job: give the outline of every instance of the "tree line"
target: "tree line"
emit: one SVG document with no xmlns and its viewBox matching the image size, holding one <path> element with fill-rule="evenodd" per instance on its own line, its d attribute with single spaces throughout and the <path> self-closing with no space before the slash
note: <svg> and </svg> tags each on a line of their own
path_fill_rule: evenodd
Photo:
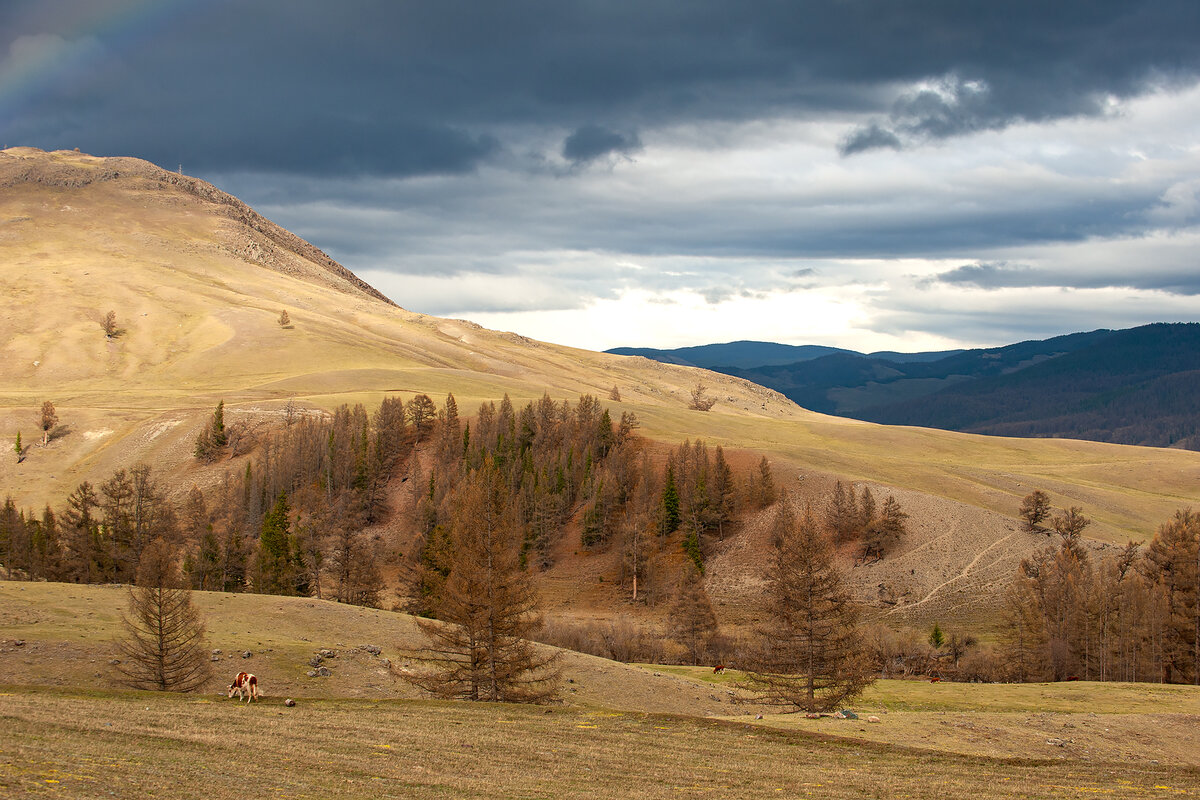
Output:
<svg viewBox="0 0 1200 800">
<path fill-rule="evenodd" d="M 481 405 L 474 420 L 462 421 L 452 394 L 440 406 L 425 394 L 407 401 L 388 396 L 372 415 L 362 405 L 338 407 L 331 415 L 300 415 L 290 403 L 280 426 L 253 438 L 253 455 L 226 472 L 205 493 L 195 486 L 175 503 L 147 464 L 120 469 L 101 483 L 81 482 L 58 510 L 47 506 L 40 515 L 17 509 L 10 496 L 0 510 L 0 559 L 9 576 L 75 582 L 134 582 L 143 550 L 159 537 L 177 553 L 187 584 L 196 589 L 312 595 L 367 605 L 381 605 L 385 586 L 377 567 L 389 543 L 363 533 L 364 529 L 398 515 L 416 529 L 418 545 L 409 554 L 409 586 L 415 611 L 431 612 L 429 598 L 446 574 L 447 533 L 459 485 L 485 467 L 503 477 L 520 533 L 521 563 L 537 570 L 551 565 L 551 545 L 567 530 L 578 530 L 582 547 L 621 550 L 621 580 L 635 600 L 647 600 L 647 583 L 657 585 L 660 597 L 674 582 L 663 556 L 682 551 L 701 571 L 708 549 L 726 534 L 739 508 L 769 505 L 775 492 L 768 461 L 744 477 L 737 476 L 720 449 L 689 441 L 657 457 L 637 434 L 637 417 L 625 412 L 616 422 L 594 397 L 559 403 L 546 396 L 517 409 L 508 397 Z M 212 464 L 250 448 L 241 434 L 232 435 L 220 402 L 194 442 L 197 461 Z M 414 486 L 412 507 L 395 509 L 388 488 L 394 479 Z"/>
<path fill-rule="evenodd" d="M 1047 498 L 1039 492 L 1027 496 L 1021 510 L 1028 529 L 1041 530 L 1058 538 L 1021 562 L 1006 603 L 1004 653 L 1009 674 L 1016 680 L 1109 680 L 1200 684 L 1200 515 L 1185 509 L 1160 526 L 1151 540 L 1143 545 L 1130 542 L 1112 557 L 1089 552 L 1079 537 L 1090 521 L 1075 507 L 1054 516 L 1050 529 L 1039 525 L 1047 516 Z"/>
</svg>

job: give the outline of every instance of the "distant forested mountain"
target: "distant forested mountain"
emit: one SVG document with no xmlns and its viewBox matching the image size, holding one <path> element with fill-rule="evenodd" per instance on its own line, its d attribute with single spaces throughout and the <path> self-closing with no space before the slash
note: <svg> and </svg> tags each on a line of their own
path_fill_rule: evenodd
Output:
<svg viewBox="0 0 1200 800">
<path fill-rule="evenodd" d="M 704 345 L 670 349 L 619 347 L 604 351 L 612 354 L 641 356 L 662 362 L 727 372 L 726 368 L 752 368 L 788 365 L 838 354 L 889 361 L 918 362 L 932 361 L 963 352 L 959 350 L 919 353 L 900 353 L 885 351 L 869 354 L 820 345 L 791 345 L 754 341 L 737 341 L 728 343 Z"/>
<path fill-rule="evenodd" d="M 871 354 L 837 351 L 784 364 L 765 361 L 756 365 L 696 364 L 772 387 L 810 410 L 870 421 L 1008 436 L 1081 438 L 1090 440 L 1200 450 L 1200 323 L 1161 323 L 1120 331 L 1100 330 L 993 348 L 937 354 Z M 705 356 L 726 344 L 686 349 Z M 745 347 L 743 356 L 756 352 Z"/>
</svg>

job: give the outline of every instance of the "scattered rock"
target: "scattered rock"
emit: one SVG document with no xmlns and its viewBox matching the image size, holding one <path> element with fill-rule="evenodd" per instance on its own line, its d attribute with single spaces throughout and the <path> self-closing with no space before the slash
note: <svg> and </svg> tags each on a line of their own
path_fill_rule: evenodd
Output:
<svg viewBox="0 0 1200 800">
<path fill-rule="evenodd" d="M 321 649 L 319 652 L 320 657 L 327 659 L 334 658 L 338 655 L 336 652 L 328 649 Z"/>
<path fill-rule="evenodd" d="M 867 723 L 881 723 L 881 718 L 875 715 L 871 715 L 867 717 Z"/>
<path fill-rule="evenodd" d="M 218 649 L 213 649 L 212 651 L 212 655 L 215 656 L 219 656 L 222 654 L 222 650 Z"/>
<path fill-rule="evenodd" d="M 322 659 L 320 655 L 316 655 L 308 662 L 311 667 L 317 667 L 321 665 Z"/>
<path fill-rule="evenodd" d="M 25 646 L 26 642 L 26 641 L 22 639 L 19 639 L 14 641 L 14 645 L 18 647 L 20 647 Z"/>
<path fill-rule="evenodd" d="M 755 718 L 757 720 L 761 720 L 763 719 L 763 715 L 761 714 L 757 714 Z"/>
<path fill-rule="evenodd" d="M 385 668 L 389 668 L 393 665 L 389 658 L 384 658 L 380 660 L 382 664 Z"/>
<path fill-rule="evenodd" d="M 328 677 L 332 675 L 332 673 L 327 667 L 321 666 L 316 671 L 319 676 L 324 677 Z"/>
<path fill-rule="evenodd" d="M 288 707 L 294 707 L 296 704 L 295 700 L 291 698 L 286 698 L 283 704 Z"/>
<path fill-rule="evenodd" d="M 318 674 L 316 670 L 310 670 L 306 673 L 307 677 L 308 677 L 312 678 L 317 677 Z"/>
<path fill-rule="evenodd" d="M 111 665 L 118 665 L 121 663 L 120 659 L 116 659 L 114 658 L 109 661 L 110 666 Z"/>
<path fill-rule="evenodd" d="M 220 660 L 220 656 L 215 654 L 210 657 L 210 661 L 216 662 Z"/>
<path fill-rule="evenodd" d="M 252 651 L 247 650 L 242 653 L 242 657 L 243 659 L 247 659 L 251 658 L 253 654 Z"/>
<path fill-rule="evenodd" d="M 360 645 L 360 649 L 364 650 L 372 655 L 377 656 L 381 654 L 382 650 L 380 647 L 369 644 L 364 645 Z"/>
<path fill-rule="evenodd" d="M 1058 747 L 1065 747 L 1066 742 L 1062 739 L 1058 738 L 1050 738 L 1046 740 L 1046 744 Z"/>
</svg>

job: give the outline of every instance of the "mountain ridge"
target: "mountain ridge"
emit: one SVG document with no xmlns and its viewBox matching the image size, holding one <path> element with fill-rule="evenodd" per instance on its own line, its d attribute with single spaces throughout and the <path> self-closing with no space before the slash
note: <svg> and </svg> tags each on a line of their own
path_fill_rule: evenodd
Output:
<svg viewBox="0 0 1200 800">
<path fill-rule="evenodd" d="M 919 353 L 914 360 L 903 357 L 883 359 L 851 351 L 838 351 L 784 364 L 764 362 L 755 366 L 711 365 L 712 370 L 741 377 L 775 388 L 808 410 L 890 425 L 908 425 L 990 435 L 1078 438 L 1126 444 L 1200 449 L 1200 428 L 1192 421 L 1200 412 L 1196 390 L 1200 377 L 1191 373 L 1200 368 L 1200 326 L 1195 323 L 1157 323 L 1118 331 L 1104 329 L 1026 341 L 1000 347 L 965 350 L 944 355 Z M 718 353 L 722 345 L 692 347 L 691 352 Z M 677 351 L 661 351 L 663 358 L 672 358 Z"/>
</svg>

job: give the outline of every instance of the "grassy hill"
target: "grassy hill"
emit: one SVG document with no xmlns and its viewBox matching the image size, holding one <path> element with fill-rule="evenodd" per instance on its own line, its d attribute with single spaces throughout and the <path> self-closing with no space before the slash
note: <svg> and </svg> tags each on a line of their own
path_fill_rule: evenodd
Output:
<svg viewBox="0 0 1200 800">
<path fill-rule="evenodd" d="M 226 417 L 276 425 L 289 398 L 314 411 L 360 402 L 373 409 L 385 395 L 454 394 L 464 414 L 508 392 L 517 404 L 549 394 L 557 400 L 621 392 L 612 410 L 636 412 L 646 437 L 672 443 L 695 437 L 725 446 L 745 466 L 768 454 L 781 486 L 798 499 L 820 501 L 838 478 L 896 493 L 913 517 L 911 538 L 888 561 L 855 570 L 852 579 L 868 601 L 879 582 L 901 585 L 915 606 L 910 618 L 986 610 L 1020 558 L 1042 541 L 1014 533 L 1019 500 L 1035 488 L 1045 489 L 1057 506 L 1080 505 L 1097 521 L 1088 533 L 1108 543 L 1147 536 L 1177 509 L 1200 501 L 1200 454 L 1082 442 L 983 437 L 928 429 L 875 425 L 805 411 L 776 392 L 738 378 L 653 361 L 584 351 L 411 312 L 388 302 L 328 257 L 208 184 L 138 161 L 18 148 L 0 152 L 0 303 L 0 437 L 38 443 L 39 408 L 45 399 L 56 404 L 62 428 L 46 447 L 33 443 L 19 465 L 8 443 L 0 460 L 0 491 L 25 509 L 60 503 L 80 480 L 103 481 L 115 469 L 144 460 L 179 496 L 194 484 L 209 485 L 242 462 L 199 466 L 191 456 L 193 440 L 219 399 L 226 401 Z M 742 623 L 755 616 L 768 519 L 755 517 L 716 551 L 706 581 L 724 622 Z M 606 617 L 629 609 L 605 577 L 613 555 L 585 552 L 563 540 L 555 567 L 538 579 L 556 614 Z M 689 391 L 702 380 L 719 403 L 708 413 L 688 410 Z M 113 309 L 122 332 L 109 340 L 99 322 Z M 286 309 L 292 326 L 277 322 Z"/>
</svg>

